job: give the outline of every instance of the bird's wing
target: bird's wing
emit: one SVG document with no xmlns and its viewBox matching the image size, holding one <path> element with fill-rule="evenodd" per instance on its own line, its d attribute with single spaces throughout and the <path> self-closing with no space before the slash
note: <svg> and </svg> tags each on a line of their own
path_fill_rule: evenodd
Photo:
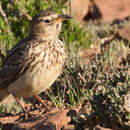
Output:
<svg viewBox="0 0 130 130">
<path fill-rule="evenodd" d="M 2 88 L 6 87 L 12 82 L 16 80 L 22 73 L 25 69 L 25 65 L 24 64 L 26 63 L 24 63 L 26 55 L 25 56 L 26 52 L 26 44 L 21 42 L 15 45 L 13 49 L 11 49 L 5 58 L 2 65 L 0 72 L 0 88 Z"/>
</svg>

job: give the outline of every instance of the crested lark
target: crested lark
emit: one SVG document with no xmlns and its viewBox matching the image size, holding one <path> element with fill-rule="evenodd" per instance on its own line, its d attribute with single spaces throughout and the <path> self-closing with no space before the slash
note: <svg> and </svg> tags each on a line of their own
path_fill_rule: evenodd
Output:
<svg viewBox="0 0 130 130">
<path fill-rule="evenodd" d="M 25 110 L 20 103 L 19 98 L 22 97 L 28 97 L 35 96 L 39 101 L 40 99 L 35 95 L 45 90 L 50 87 L 57 78 L 61 72 L 65 59 L 65 55 L 64 46 L 62 42 L 58 39 L 59 34 L 61 30 L 61 26 L 62 22 L 70 17 L 66 15 L 58 15 L 50 10 L 46 10 L 46 11 L 41 12 L 34 17 L 31 22 L 30 27 L 28 34 L 26 38 L 22 40 L 13 47 L 7 55 L 4 60 L 0 71 L 0 102 L 10 94 L 11 94 L 15 97 L 17 101 L 21 106 L 24 112 L 25 112 Z"/>
</svg>

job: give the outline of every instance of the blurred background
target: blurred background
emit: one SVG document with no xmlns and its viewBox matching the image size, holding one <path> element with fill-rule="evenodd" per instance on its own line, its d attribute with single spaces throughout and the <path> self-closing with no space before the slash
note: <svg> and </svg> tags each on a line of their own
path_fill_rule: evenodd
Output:
<svg viewBox="0 0 130 130">
<path fill-rule="evenodd" d="M 72 0 L 72 8 L 74 16 L 75 16 L 78 21 L 82 22 L 90 20 L 95 20 L 99 19 L 104 21 L 107 22 L 111 22 L 117 19 L 122 19 L 130 15 L 130 11 L 129 4 L 130 6 L 130 1 L 128 0 L 122 1 L 124 0 L 106 0 L 108 1 L 102 0 Z"/>
<path fill-rule="evenodd" d="M 19 41 L 27 36 L 29 24 L 33 16 L 34 16 L 40 11 L 50 8 L 59 14 L 69 14 L 75 18 L 62 24 L 63 28 L 59 38 L 63 41 L 66 49 L 67 57 L 65 67 L 63 73 L 52 86 L 50 89 L 40 95 L 43 100 L 50 108 L 50 110 L 58 108 L 57 112 L 62 109 L 64 111 L 53 117 L 46 115 L 53 124 L 55 119 L 63 130 L 73 129 L 80 130 L 87 130 L 92 129 L 97 130 L 126 130 L 130 129 L 130 0 L 0 0 L 0 67 L 4 58 L 10 49 Z M 16 126 L 16 122 L 19 116 L 21 109 L 10 95 L 4 102 L 0 104 L 0 126 L 0 130 L 2 130 L 3 126 L 7 129 L 10 125 L 7 123 L 12 123 L 10 127 Z M 23 125 L 20 121 L 17 124 L 22 128 L 29 129 L 36 128 L 39 122 L 36 120 L 30 119 L 32 120 L 25 123 L 29 125 Z M 23 99 L 26 104 L 30 106 L 34 113 L 39 114 L 35 109 L 38 104 L 32 97 L 31 99 Z M 43 121 L 42 113 L 38 118 L 42 123 Z M 69 110 L 73 110 L 73 114 L 67 115 Z M 61 116 L 62 124 L 59 122 Z"/>
</svg>

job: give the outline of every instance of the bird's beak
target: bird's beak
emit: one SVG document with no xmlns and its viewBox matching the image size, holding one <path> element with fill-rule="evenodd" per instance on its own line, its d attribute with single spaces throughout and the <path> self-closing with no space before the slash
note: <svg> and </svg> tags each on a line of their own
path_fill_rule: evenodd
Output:
<svg viewBox="0 0 130 130">
<path fill-rule="evenodd" d="M 65 15 L 59 15 L 56 21 L 56 24 L 58 24 L 68 19 L 73 18 L 71 16 Z"/>
</svg>

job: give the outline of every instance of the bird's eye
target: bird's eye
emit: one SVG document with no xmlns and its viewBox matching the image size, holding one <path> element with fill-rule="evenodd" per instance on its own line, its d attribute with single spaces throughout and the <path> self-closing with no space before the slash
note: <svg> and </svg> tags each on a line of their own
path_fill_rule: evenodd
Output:
<svg viewBox="0 0 130 130">
<path fill-rule="evenodd" d="M 44 20 L 45 23 L 49 23 L 51 21 L 47 20 Z"/>
</svg>

